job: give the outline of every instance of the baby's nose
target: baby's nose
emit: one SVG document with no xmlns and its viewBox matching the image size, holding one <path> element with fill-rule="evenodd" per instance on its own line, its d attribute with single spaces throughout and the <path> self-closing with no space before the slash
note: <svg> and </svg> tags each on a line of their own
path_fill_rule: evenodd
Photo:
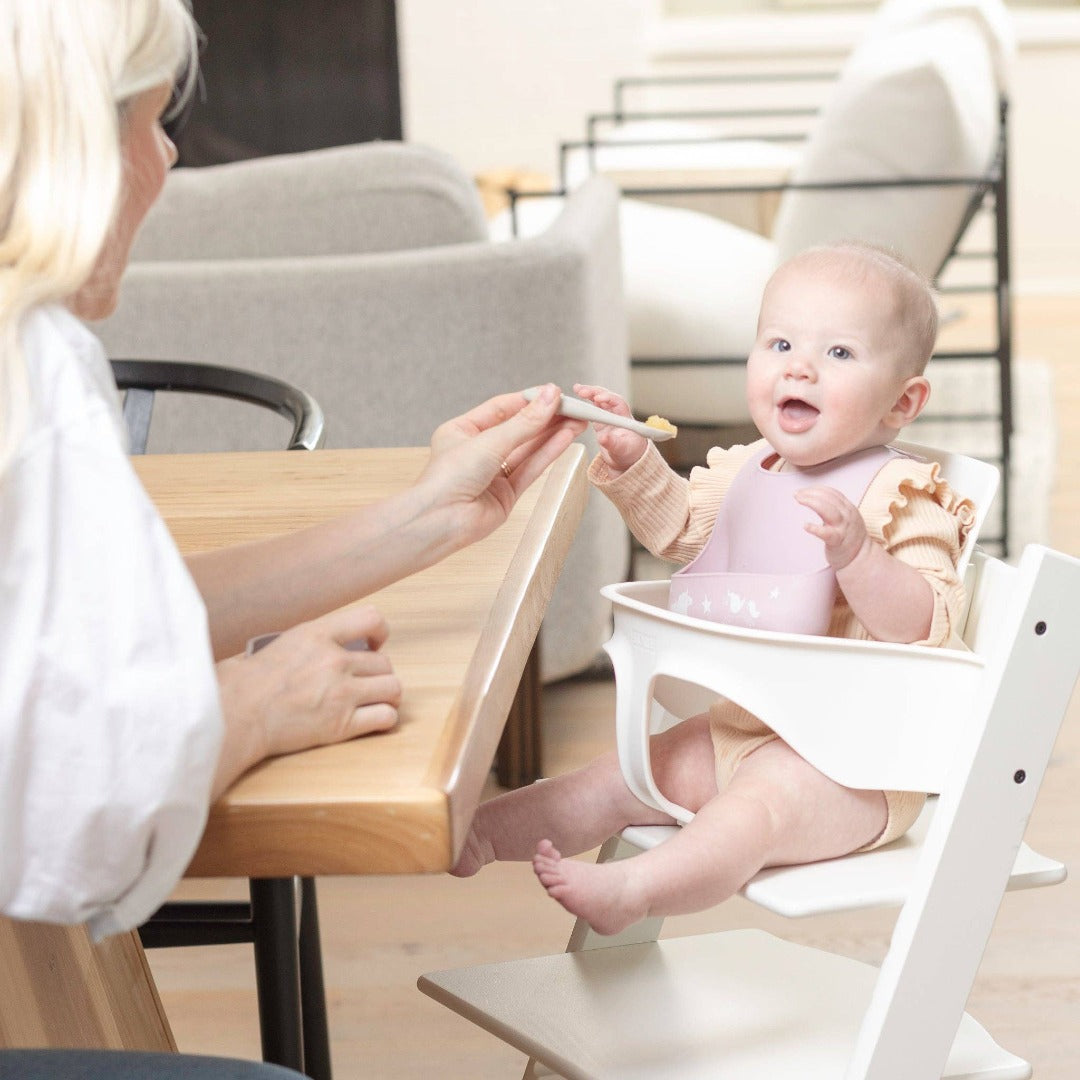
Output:
<svg viewBox="0 0 1080 1080">
<path fill-rule="evenodd" d="M 802 379 L 813 379 L 815 375 L 815 368 L 811 359 L 802 350 L 792 349 L 787 355 L 787 361 L 785 372 L 788 377 Z"/>
</svg>

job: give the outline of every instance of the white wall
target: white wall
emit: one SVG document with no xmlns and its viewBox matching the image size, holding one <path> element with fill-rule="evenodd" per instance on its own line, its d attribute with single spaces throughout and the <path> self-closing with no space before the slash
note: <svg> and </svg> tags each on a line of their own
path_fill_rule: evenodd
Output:
<svg viewBox="0 0 1080 1080">
<path fill-rule="evenodd" d="M 1018 290 L 1051 292 L 1080 291 L 1080 40 L 1062 38 L 1055 42 L 1034 43 L 1021 48 L 1014 75 L 1010 128 L 1011 207 L 1013 211 L 1014 271 Z"/>
<path fill-rule="evenodd" d="M 644 58 L 644 8 L 652 5 L 631 0 L 397 0 L 405 138 L 448 150 L 471 172 L 512 167 L 547 173 L 555 171 L 558 140 L 580 137 L 584 114 L 608 107 L 612 79 L 639 68 Z"/>
<path fill-rule="evenodd" d="M 558 141 L 582 137 L 584 115 L 610 108 L 612 79 L 653 70 L 700 66 L 712 55 L 755 52 L 790 53 L 796 49 L 825 53 L 855 39 L 862 24 L 856 15 L 826 27 L 823 16 L 788 17 L 779 28 L 734 19 L 713 21 L 713 32 L 701 32 L 700 24 L 660 27 L 653 0 L 397 0 L 406 138 L 445 149 L 473 173 L 510 167 L 554 175 Z M 1017 15 L 1020 50 L 1013 76 L 1011 142 L 1014 277 L 1018 291 L 1080 290 L 1080 17 L 1074 11 Z M 790 28 L 797 17 L 805 20 L 795 32 Z"/>
</svg>

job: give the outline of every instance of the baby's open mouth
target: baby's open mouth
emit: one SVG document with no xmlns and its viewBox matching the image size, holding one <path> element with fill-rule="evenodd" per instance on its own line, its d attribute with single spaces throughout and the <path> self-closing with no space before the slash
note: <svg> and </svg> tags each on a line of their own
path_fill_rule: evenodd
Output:
<svg viewBox="0 0 1080 1080">
<path fill-rule="evenodd" d="M 787 398 L 779 403 L 780 425 L 784 431 L 790 433 L 799 433 L 808 429 L 814 422 L 819 414 L 819 409 L 804 400 L 796 398 Z"/>
</svg>

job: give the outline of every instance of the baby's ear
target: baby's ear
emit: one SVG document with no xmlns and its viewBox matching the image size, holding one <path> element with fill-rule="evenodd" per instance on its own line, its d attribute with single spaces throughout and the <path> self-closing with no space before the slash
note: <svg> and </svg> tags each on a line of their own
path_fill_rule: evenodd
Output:
<svg viewBox="0 0 1080 1080">
<path fill-rule="evenodd" d="M 909 378 L 904 384 L 901 392 L 885 420 L 886 424 L 898 430 L 914 421 L 923 410 L 930 396 L 930 385 L 927 379 L 921 375 Z"/>
</svg>

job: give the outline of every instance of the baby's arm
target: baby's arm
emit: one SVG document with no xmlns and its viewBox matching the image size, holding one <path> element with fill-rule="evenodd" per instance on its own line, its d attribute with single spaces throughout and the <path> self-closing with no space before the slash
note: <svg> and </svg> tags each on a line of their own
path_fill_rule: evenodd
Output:
<svg viewBox="0 0 1080 1080">
<path fill-rule="evenodd" d="M 835 571 L 838 584 L 855 616 L 876 640 L 913 643 L 926 639 L 930 631 L 934 608 L 934 595 L 930 584 L 918 570 L 896 558 L 870 539 L 858 509 L 837 490 L 825 487 L 810 487 L 797 492 L 796 499 L 820 516 L 821 523 L 807 523 L 806 530 L 823 540 L 828 561 Z"/>
</svg>

